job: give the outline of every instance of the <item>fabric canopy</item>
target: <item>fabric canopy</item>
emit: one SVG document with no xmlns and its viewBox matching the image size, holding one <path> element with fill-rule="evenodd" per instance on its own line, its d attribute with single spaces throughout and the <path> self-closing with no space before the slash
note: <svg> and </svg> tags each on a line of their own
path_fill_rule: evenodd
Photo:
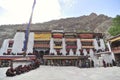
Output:
<svg viewBox="0 0 120 80">
<path fill-rule="evenodd" d="M 120 40 L 120 37 L 116 37 L 118 38 L 111 39 L 110 42 L 112 42 Z"/>
</svg>

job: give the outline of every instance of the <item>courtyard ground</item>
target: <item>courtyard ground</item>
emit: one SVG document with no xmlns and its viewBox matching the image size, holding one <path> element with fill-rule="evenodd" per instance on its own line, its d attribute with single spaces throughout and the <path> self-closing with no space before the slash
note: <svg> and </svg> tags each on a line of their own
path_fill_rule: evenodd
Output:
<svg viewBox="0 0 120 80">
<path fill-rule="evenodd" d="M 0 80 L 120 80 L 120 67 L 111 67 L 103 68 L 105 67 L 95 68 L 81 68 L 69 66 L 68 68 L 68 66 L 64 67 L 52 66 L 40 66 L 38 69 L 34 70 L 31 71 L 20 75 L 18 75 L 14 77 L 6 77 L 5 73 L 8 68 L 0 68 Z"/>
</svg>

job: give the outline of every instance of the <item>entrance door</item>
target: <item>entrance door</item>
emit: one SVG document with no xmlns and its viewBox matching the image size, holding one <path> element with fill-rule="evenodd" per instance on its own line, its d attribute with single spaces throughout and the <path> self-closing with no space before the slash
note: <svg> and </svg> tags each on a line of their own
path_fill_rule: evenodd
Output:
<svg viewBox="0 0 120 80">
<path fill-rule="evenodd" d="M 43 59 L 44 53 L 46 52 L 42 51 L 39 51 L 39 57 Z"/>
</svg>

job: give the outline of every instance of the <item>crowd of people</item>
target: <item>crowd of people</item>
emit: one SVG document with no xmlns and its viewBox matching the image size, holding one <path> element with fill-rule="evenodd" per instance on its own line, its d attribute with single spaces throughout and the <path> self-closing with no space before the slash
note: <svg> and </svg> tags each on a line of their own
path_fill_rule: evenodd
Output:
<svg viewBox="0 0 120 80">
<path fill-rule="evenodd" d="M 103 62 L 103 67 L 109 67 L 116 66 L 116 62 L 113 60 L 112 59 L 112 63 L 106 63 L 104 59 L 102 62 Z"/>
<path fill-rule="evenodd" d="M 44 64 L 43 65 L 60 66 L 76 66 L 80 68 L 87 68 L 96 67 L 94 65 L 94 61 L 92 60 L 87 60 L 89 59 L 85 60 L 48 60 L 44 61 Z M 6 71 L 6 76 L 11 76 L 20 75 L 20 74 L 28 72 L 37 68 L 40 66 L 40 60 L 36 60 L 38 59 L 34 60 L 31 64 L 27 65 L 20 65 L 15 68 L 11 67 Z M 112 63 L 106 63 L 104 59 L 103 61 L 103 67 L 109 67 L 116 66 L 116 62 L 113 60 L 112 59 Z"/>
<path fill-rule="evenodd" d="M 44 60 L 44 65 L 57 66 L 76 66 L 82 68 L 87 68 L 94 67 L 94 61 L 92 59 L 91 61 L 87 59 L 85 60 L 84 58 L 83 60 L 71 59 L 63 60 L 65 59 L 55 59 L 57 60 L 54 59 L 52 60 Z"/>
<path fill-rule="evenodd" d="M 40 66 L 40 61 L 38 60 L 34 60 L 33 63 L 32 63 L 28 65 L 20 65 L 15 68 L 11 67 L 8 69 L 7 68 L 6 75 L 7 76 L 13 77 L 11 76 L 13 76 L 22 74 L 28 72 L 37 68 Z"/>
<path fill-rule="evenodd" d="M 104 60 L 103 59 L 102 64 L 98 62 L 96 65 L 95 62 L 93 60 L 85 59 L 78 60 L 72 59 L 74 60 L 71 59 L 67 60 L 55 59 L 57 60 L 52 59 L 54 60 L 44 60 L 43 65 L 56 66 L 76 66 L 80 68 L 85 68 L 98 67 L 109 67 L 116 66 L 116 63 L 113 59 L 111 63 L 109 63 Z"/>
</svg>

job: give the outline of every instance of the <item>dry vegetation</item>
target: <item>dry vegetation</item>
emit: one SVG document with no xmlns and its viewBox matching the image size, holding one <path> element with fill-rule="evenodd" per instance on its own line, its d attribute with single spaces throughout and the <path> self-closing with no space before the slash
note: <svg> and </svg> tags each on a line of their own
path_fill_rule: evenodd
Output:
<svg viewBox="0 0 120 80">
<path fill-rule="evenodd" d="M 75 30 L 80 32 L 81 31 L 99 32 L 101 32 L 105 34 L 105 38 L 108 38 L 109 37 L 108 30 L 110 27 L 112 23 L 112 18 L 109 17 L 102 14 L 100 15 L 94 14 L 96 13 L 91 13 L 90 15 L 86 15 L 78 17 L 66 18 L 67 19 L 53 20 L 48 22 L 42 23 L 40 23 L 32 24 L 30 28 L 32 30 L 44 30 L 49 29 L 47 30 L 58 29 L 64 29 L 65 31 L 69 31 L 67 30 L 71 31 Z M 25 29 L 27 25 L 28 24 L 21 25 L 23 24 L 18 24 L 20 25 L 1 25 L 0 28 L 0 47 L 4 39 L 11 38 L 13 38 L 15 33 L 17 29 Z"/>
</svg>

